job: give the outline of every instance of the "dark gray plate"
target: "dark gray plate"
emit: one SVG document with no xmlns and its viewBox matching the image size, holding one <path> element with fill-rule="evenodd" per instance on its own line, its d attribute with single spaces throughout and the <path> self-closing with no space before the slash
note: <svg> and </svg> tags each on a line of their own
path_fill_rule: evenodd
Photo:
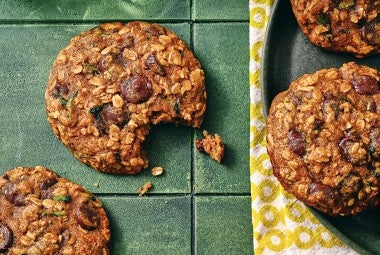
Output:
<svg viewBox="0 0 380 255">
<path fill-rule="evenodd" d="M 286 90 L 291 82 L 300 76 L 306 73 L 312 73 L 322 68 L 339 67 L 344 63 L 352 61 L 378 69 L 380 69 L 380 55 L 375 55 L 362 59 L 357 59 L 351 55 L 326 51 L 311 44 L 307 39 L 298 26 L 292 12 L 289 0 L 277 0 L 274 5 L 265 40 L 263 55 L 262 75 L 261 76 L 264 113 L 266 116 L 271 103 L 274 97 L 280 92 Z M 380 209 L 365 212 L 355 217 L 342 217 L 338 218 L 330 217 L 310 208 L 311 212 L 331 231 L 343 241 L 349 245 L 358 252 L 362 254 L 380 254 Z"/>
</svg>

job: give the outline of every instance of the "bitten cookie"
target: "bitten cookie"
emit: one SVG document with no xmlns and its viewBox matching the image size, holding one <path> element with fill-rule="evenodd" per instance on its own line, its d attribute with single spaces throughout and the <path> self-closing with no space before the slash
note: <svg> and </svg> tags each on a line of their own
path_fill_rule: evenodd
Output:
<svg viewBox="0 0 380 255">
<path fill-rule="evenodd" d="M 35 255 L 50 254 L 73 254 L 104 255 L 109 253 L 108 245 L 110 238 L 109 221 L 100 201 L 82 187 L 68 180 L 41 166 L 31 168 L 19 167 L 5 173 L 0 179 L 0 254 L 31 254 Z"/>
<path fill-rule="evenodd" d="M 273 167 L 273 172 L 284 188 L 305 203 L 329 215 L 354 215 L 369 207 L 380 205 L 380 92 L 380 74 L 377 70 L 364 66 L 360 66 L 353 63 L 348 63 L 339 68 L 324 69 L 312 74 L 304 75 L 292 83 L 288 90 L 277 95 L 271 105 L 267 125 L 267 148 Z"/>
<path fill-rule="evenodd" d="M 110 173 L 125 174 L 135 174 L 148 166 L 148 160 L 142 145 L 150 131 L 150 126 L 163 122 L 171 122 L 196 127 L 201 125 L 206 108 L 206 93 L 204 81 L 204 73 L 199 62 L 183 41 L 172 32 L 159 25 L 136 21 L 125 24 L 119 23 L 106 23 L 84 32 L 73 38 L 67 47 L 60 51 L 53 65 L 45 95 L 48 120 L 56 136 L 66 145 L 76 158 L 98 170 Z"/>
<path fill-rule="evenodd" d="M 375 0 L 291 0 L 293 11 L 300 27 L 312 43 L 325 49 L 340 52 L 346 52 L 351 53 L 361 58 L 367 55 L 380 52 L 380 1 Z"/>
</svg>

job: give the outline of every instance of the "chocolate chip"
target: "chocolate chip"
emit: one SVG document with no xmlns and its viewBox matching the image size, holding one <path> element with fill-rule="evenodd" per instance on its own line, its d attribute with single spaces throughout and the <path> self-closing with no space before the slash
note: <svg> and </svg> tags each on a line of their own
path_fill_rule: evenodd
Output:
<svg viewBox="0 0 380 255">
<path fill-rule="evenodd" d="M 52 92 L 52 96 L 56 98 L 59 98 L 63 96 L 67 96 L 69 92 L 69 88 L 65 85 L 61 84 L 58 83 L 54 88 L 54 90 Z"/>
<path fill-rule="evenodd" d="M 306 143 L 304 138 L 302 134 L 298 129 L 294 128 L 292 129 L 291 129 L 288 135 L 289 141 L 289 145 L 292 151 L 301 157 L 306 154 Z"/>
<path fill-rule="evenodd" d="M 2 176 L 3 179 L 8 180 L 9 180 L 9 177 L 7 173 L 4 173 Z"/>
<path fill-rule="evenodd" d="M 363 22 L 358 22 L 358 26 L 361 38 L 370 44 L 375 44 L 376 42 L 376 37 L 377 37 L 375 25 L 377 23 L 369 23 L 362 21 Z"/>
<path fill-rule="evenodd" d="M 146 59 L 145 64 L 148 66 L 156 65 L 157 64 L 156 55 L 157 54 L 152 53 L 154 54 L 148 55 L 150 56 Z"/>
<path fill-rule="evenodd" d="M 379 89 L 379 84 L 377 80 L 374 77 L 366 75 L 360 75 L 362 76 L 357 76 L 352 79 L 351 82 L 356 92 L 362 95 L 372 95 L 377 93 Z"/>
<path fill-rule="evenodd" d="M 2 223 L 0 223 L 0 252 L 5 252 L 12 246 L 13 242 L 13 231 L 6 225 Z"/>
<path fill-rule="evenodd" d="M 324 183 L 317 182 L 315 183 L 311 183 L 308 187 L 308 193 L 311 194 L 321 193 L 327 195 L 327 196 L 331 196 L 331 194 L 334 194 L 334 190 L 331 186 L 323 184 Z"/>
<path fill-rule="evenodd" d="M 113 124 L 118 125 L 116 126 L 122 127 L 129 121 L 129 117 L 127 113 L 124 111 L 120 109 L 113 107 L 111 103 L 108 103 L 96 106 L 95 106 L 90 109 L 90 113 L 95 117 L 95 121 L 94 124 L 102 133 L 106 133 L 107 129 L 107 127 Z"/>
<path fill-rule="evenodd" d="M 315 119 L 314 126 L 313 130 L 321 130 L 321 129 L 325 122 L 323 121 L 325 120 L 319 119 Z"/>
<path fill-rule="evenodd" d="M 112 57 L 113 62 L 118 65 L 122 66 L 126 66 L 127 64 L 127 62 L 125 58 L 124 57 L 122 52 L 121 52 L 117 54 L 114 54 Z"/>
<path fill-rule="evenodd" d="M 95 119 L 94 124 L 94 126 L 98 129 L 101 134 L 107 134 L 107 127 L 105 123 L 101 120 L 99 119 Z"/>
<path fill-rule="evenodd" d="M 89 230 L 93 230 L 97 228 L 99 224 L 100 221 L 95 209 L 93 205 L 88 202 L 83 202 L 78 205 L 75 212 L 76 219 L 79 225 L 84 229 Z"/>
<path fill-rule="evenodd" d="M 42 199 L 49 199 L 53 198 L 54 189 L 53 188 L 49 188 L 47 189 L 41 190 L 40 197 Z"/>
<path fill-rule="evenodd" d="M 118 111 L 118 109 L 114 107 L 110 104 L 106 104 L 100 114 L 100 115 L 105 123 L 109 125 L 112 124 L 114 124 L 120 127 L 124 125 L 128 120 L 128 114 L 123 111 Z"/>
<path fill-rule="evenodd" d="M 319 199 L 319 204 L 326 206 L 331 206 L 335 204 L 335 199 L 336 189 L 328 185 L 324 184 L 320 182 L 315 182 L 308 185 L 308 193 L 312 196 L 317 196 Z"/>
<path fill-rule="evenodd" d="M 359 135 L 355 132 L 351 132 L 347 134 L 339 141 L 338 148 L 344 159 L 345 159 L 350 162 L 354 165 L 363 165 L 367 163 L 368 155 Z M 354 150 L 353 151 L 353 146 L 358 147 Z"/>
<path fill-rule="evenodd" d="M 144 76 L 140 75 L 136 75 L 129 79 L 125 79 L 120 83 L 121 94 L 128 102 L 135 103 L 135 104 L 142 103 L 148 100 L 152 94 L 153 92 L 152 86 L 148 79 Z"/>
<path fill-rule="evenodd" d="M 112 56 L 110 54 L 107 54 L 103 55 L 100 59 L 98 63 L 98 68 L 99 72 L 103 73 L 107 70 L 108 66 L 112 60 Z"/>
<path fill-rule="evenodd" d="M 45 179 L 42 183 L 41 181 L 40 188 L 41 190 L 45 190 L 52 186 L 56 183 L 58 182 L 57 178 L 53 177 L 49 177 L 51 178 Z"/>
<path fill-rule="evenodd" d="M 360 177 L 357 176 L 352 173 L 350 173 L 342 179 L 339 183 L 339 191 L 342 199 L 347 199 L 347 197 L 349 201 L 353 193 L 355 193 L 359 192 L 359 190 L 363 188 L 362 182 Z"/>
<path fill-rule="evenodd" d="M 145 28 L 144 31 L 144 32 L 148 33 L 153 36 L 158 36 L 165 33 L 164 29 L 156 24 L 151 24 Z"/>
<path fill-rule="evenodd" d="M 117 46 L 117 48 L 122 49 L 126 48 L 130 48 L 134 46 L 135 45 L 134 42 L 134 38 L 133 36 L 129 36 L 125 38 L 120 44 L 120 45 Z"/>
<path fill-rule="evenodd" d="M 21 206 L 26 204 L 24 197 L 18 193 L 17 188 L 15 184 L 11 182 L 12 183 L 7 183 L 3 188 L 3 193 L 6 200 L 16 206 Z"/>
<path fill-rule="evenodd" d="M 334 96 L 330 94 L 325 95 L 325 99 L 322 104 L 322 112 L 326 115 L 332 112 L 335 114 L 335 118 L 337 117 L 340 109 L 340 105 L 341 101 L 337 98 Z"/>
<path fill-rule="evenodd" d="M 297 106 L 301 105 L 302 103 L 302 98 L 295 94 L 291 92 L 290 91 L 288 97 L 289 95 L 289 97 L 293 103 L 294 104 Z"/>
<path fill-rule="evenodd" d="M 163 66 L 157 61 L 156 54 L 154 53 L 150 55 L 149 56 L 145 62 L 145 69 L 150 70 L 151 70 L 156 73 L 162 76 L 165 76 L 166 74 L 166 72 Z"/>
</svg>

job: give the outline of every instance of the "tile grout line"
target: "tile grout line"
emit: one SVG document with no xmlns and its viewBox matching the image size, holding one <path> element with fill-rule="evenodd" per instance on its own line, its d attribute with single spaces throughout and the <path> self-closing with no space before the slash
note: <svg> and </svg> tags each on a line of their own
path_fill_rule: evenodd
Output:
<svg viewBox="0 0 380 255">
<path fill-rule="evenodd" d="M 195 195 L 194 191 L 195 179 L 195 158 L 194 147 L 193 143 L 195 136 L 195 131 L 193 128 L 191 131 L 191 178 L 190 182 L 191 192 L 191 235 L 190 239 L 191 251 L 191 255 L 195 255 L 196 250 L 195 243 L 196 238 L 195 227 L 196 222 L 195 219 Z M 193 8 L 194 0 L 190 0 L 189 2 L 190 8 L 190 41 L 190 46 L 192 51 L 194 52 L 194 27 Z"/>
<path fill-rule="evenodd" d="M 128 22 L 136 20 L 134 19 L 109 19 L 95 20 L 97 19 L 79 20 L 75 19 L 71 20 L 53 20 L 55 19 L 49 20 L 27 20 L 29 19 L 21 20 L 14 20 L 0 19 L 0 26 L 17 25 L 77 25 L 89 25 L 98 24 L 106 22 L 117 22 L 115 21 Z M 159 23 L 166 24 L 164 23 L 178 24 L 185 23 L 206 24 L 210 23 L 211 24 L 216 23 L 214 24 L 223 23 L 248 23 L 250 20 L 240 19 L 214 19 L 216 20 L 199 19 L 195 20 L 190 14 L 190 19 L 178 19 L 174 20 L 158 19 L 140 19 L 138 20 L 153 23 Z"/>
<path fill-rule="evenodd" d="M 249 193 L 198 193 L 196 194 L 192 192 L 193 193 L 151 193 L 145 196 L 148 200 L 150 198 L 165 197 L 187 197 L 191 196 L 202 197 L 244 197 L 252 195 Z M 142 198 L 142 197 L 135 193 L 99 193 L 93 192 L 91 193 L 98 197 L 111 198 Z"/>
</svg>

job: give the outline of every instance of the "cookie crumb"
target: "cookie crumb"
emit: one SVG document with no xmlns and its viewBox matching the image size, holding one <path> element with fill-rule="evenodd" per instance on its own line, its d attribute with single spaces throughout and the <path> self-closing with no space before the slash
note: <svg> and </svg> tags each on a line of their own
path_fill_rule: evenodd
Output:
<svg viewBox="0 0 380 255">
<path fill-rule="evenodd" d="M 158 166 L 159 167 L 153 167 L 151 170 L 151 174 L 154 176 L 158 176 L 163 174 L 164 170 L 163 168 Z"/>
<path fill-rule="evenodd" d="M 98 188 L 100 186 L 98 182 L 96 182 L 92 184 L 94 187 Z"/>
<path fill-rule="evenodd" d="M 146 194 L 153 186 L 151 182 L 149 181 L 147 182 L 142 186 L 138 188 L 139 197 L 140 196 L 142 196 L 146 195 Z"/>
<path fill-rule="evenodd" d="M 217 134 L 213 135 L 208 133 L 209 132 L 205 130 L 204 129 L 203 134 L 204 137 L 196 140 L 195 143 L 196 147 L 199 151 L 207 153 L 210 157 L 220 163 L 224 155 L 225 148 L 222 140 L 219 134 Z"/>
</svg>

